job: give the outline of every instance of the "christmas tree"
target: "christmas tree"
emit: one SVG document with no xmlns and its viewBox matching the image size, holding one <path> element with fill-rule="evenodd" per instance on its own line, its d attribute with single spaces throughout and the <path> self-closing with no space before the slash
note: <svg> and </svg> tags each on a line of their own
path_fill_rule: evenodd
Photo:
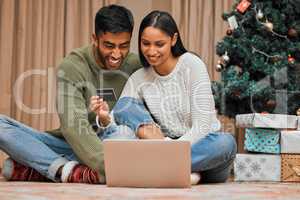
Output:
<svg viewBox="0 0 300 200">
<path fill-rule="evenodd" d="M 219 113 L 233 118 L 236 114 L 269 112 L 270 113 L 291 114 L 295 115 L 300 107 L 300 0 L 239 0 L 233 6 L 233 10 L 223 14 L 223 20 L 228 21 L 229 27 L 224 38 L 216 45 L 216 52 L 220 59 L 215 69 L 221 73 L 221 80 L 217 82 L 213 82 L 212 87 L 217 109 Z"/>
</svg>

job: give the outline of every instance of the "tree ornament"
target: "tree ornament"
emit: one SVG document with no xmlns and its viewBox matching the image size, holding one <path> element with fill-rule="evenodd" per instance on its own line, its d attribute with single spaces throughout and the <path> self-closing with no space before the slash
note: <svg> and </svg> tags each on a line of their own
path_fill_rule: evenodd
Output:
<svg viewBox="0 0 300 200">
<path fill-rule="evenodd" d="M 238 11 L 243 14 L 249 7 L 251 4 L 248 0 L 243 0 L 238 4 L 237 9 Z"/>
<path fill-rule="evenodd" d="M 228 29 L 226 32 L 226 33 L 228 36 L 232 35 L 233 32 L 232 29 Z"/>
<path fill-rule="evenodd" d="M 275 63 L 281 60 L 281 57 L 279 56 L 275 56 L 271 58 L 271 60 L 274 64 Z"/>
<path fill-rule="evenodd" d="M 294 28 L 290 28 L 288 31 L 288 34 L 289 38 L 297 38 L 298 37 L 298 33 Z"/>
<path fill-rule="evenodd" d="M 236 19 L 235 15 L 233 15 L 227 19 L 230 29 L 234 30 L 235 28 L 236 30 L 239 26 Z"/>
<path fill-rule="evenodd" d="M 240 97 L 241 93 L 241 91 L 237 90 L 236 90 L 232 92 L 233 96 L 238 97 Z"/>
<path fill-rule="evenodd" d="M 217 72 L 221 72 L 225 67 L 224 64 L 221 63 L 221 61 L 218 61 L 218 63 L 215 68 Z"/>
<path fill-rule="evenodd" d="M 273 31 L 273 23 L 266 21 L 268 22 L 264 23 L 264 26 L 268 29 L 266 30 Z"/>
<path fill-rule="evenodd" d="M 264 15 L 262 11 L 261 10 L 260 8 L 256 16 L 259 20 L 263 19 Z"/>
<path fill-rule="evenodd" d="M 290 55 L 288 55 L 288 63 L 290 64 L 294 64 L 295 62 L 295 58 L 294 58 Z"/>
<path fill-rule="evenodd" d="M 233 29 L 233 34 L 231 35 L 235 38 L 239 38 L 241 35 L 241 31 L 239 29 L 235 29 L 234 31 Z"/>
<path fill-rule="evenodd" d="M 296 115 L 299 116 L 300 116 L 300 108 L 298 108 L 296 112 Z"/>
<path fill-rule="evenodd" d="M 266 102 L 266 107 L 269 109 L 274 109 L 276 106 L 276 101 L 271 99 Z"/>
<path fill-rule="evenodd" d="M 230 59 L 228 55 L 227 50 L 224 55 L 223 54 L 222 58 L 226 64 L 230 61 Z"/>
<path fill-rule="evenodd" d="M 237 73 L 239 75 L 241 75 L 243 72 L 243 70 L 240 66 L 236 65 L 234 69 Z"/>
</svg>

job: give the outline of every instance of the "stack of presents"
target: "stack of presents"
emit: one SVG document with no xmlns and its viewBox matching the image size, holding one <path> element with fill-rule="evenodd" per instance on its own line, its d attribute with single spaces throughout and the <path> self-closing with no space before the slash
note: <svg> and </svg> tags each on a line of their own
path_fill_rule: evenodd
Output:
<svg viewBox="0 0 300 200">
<path fill-rule="evenodd" d="M 242 154 L 237 154 L 234 164 L 235 181 L 264 181 L 287 182 L 300 182 L 300 117 L 292 115 L 270 114 L 264 114 L 255 113 L 251 114 L 242 114 L 236 116 L 236 123 L 237 127 L 245 128 L 245 133 L 244 148 L 247 152 Z"/>
</svg>

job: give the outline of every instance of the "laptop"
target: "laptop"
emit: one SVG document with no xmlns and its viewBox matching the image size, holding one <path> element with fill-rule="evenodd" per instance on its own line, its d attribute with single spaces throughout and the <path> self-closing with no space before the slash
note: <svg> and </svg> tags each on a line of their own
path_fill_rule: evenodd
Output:
<svg viewBox="0 0 300 200">
<path fill-rule="evenodd" d="M 107 187 L 131 187 L 154 188 L 187 188 L 191 187 L 190 182 L 191 167 L 190 142 L 186 141 L 145 140 L 104 140 L 104 157 Z"/>
</svg>

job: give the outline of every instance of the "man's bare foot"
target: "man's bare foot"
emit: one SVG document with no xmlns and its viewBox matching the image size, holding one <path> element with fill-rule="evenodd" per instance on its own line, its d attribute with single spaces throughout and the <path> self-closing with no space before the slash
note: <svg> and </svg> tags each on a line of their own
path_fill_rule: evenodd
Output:
<svg viewBox="0 0 300 200">
<path fill-rule="evenodd" d="M 196 185 L 200 182 L 201 178 L 201 177 L 200 173 L 191 173 L 191 185 Z"/>
</svg>

